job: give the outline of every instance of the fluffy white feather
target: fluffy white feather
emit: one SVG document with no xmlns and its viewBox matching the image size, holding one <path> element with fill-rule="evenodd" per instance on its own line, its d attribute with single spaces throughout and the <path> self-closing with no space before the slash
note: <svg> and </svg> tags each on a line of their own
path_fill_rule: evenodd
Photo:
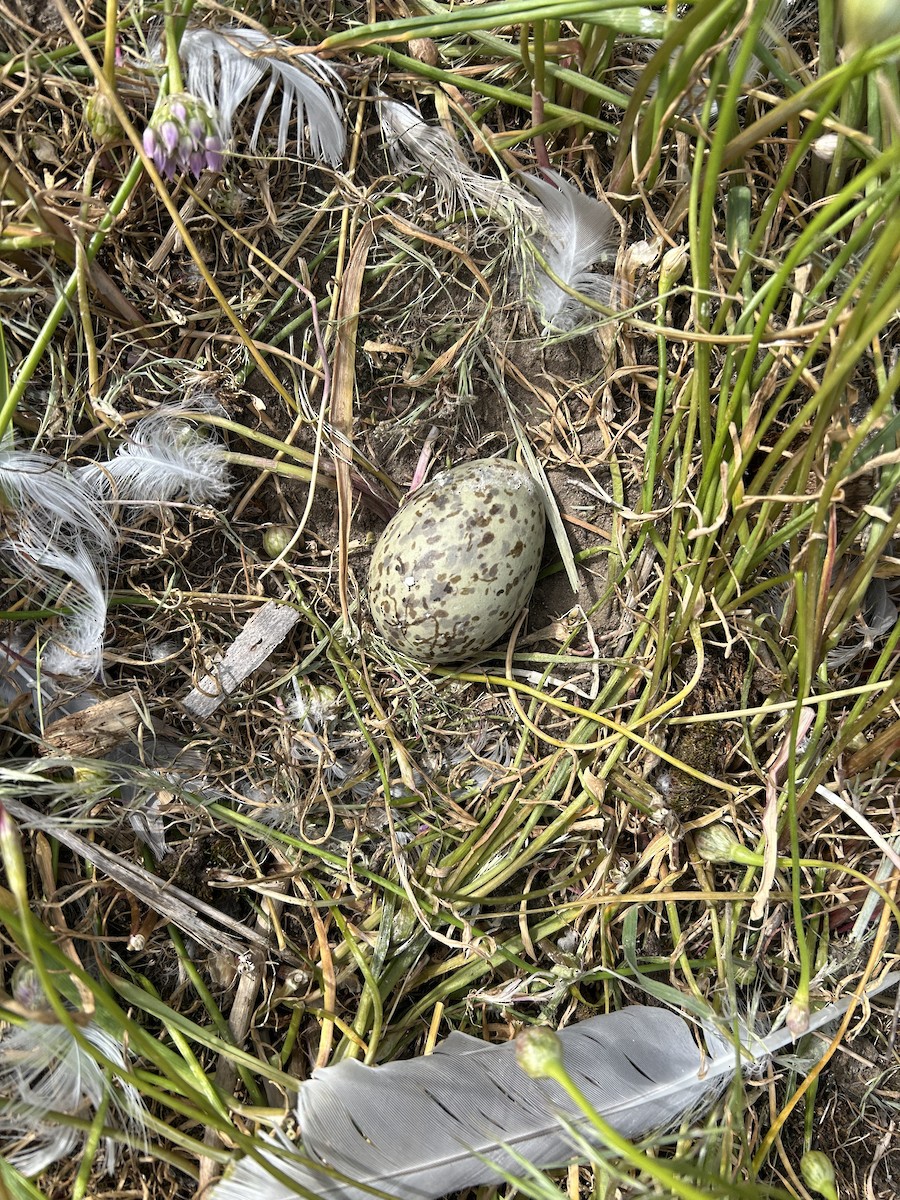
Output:
<svg viewBox="0 0 900 1200">
<path fill-rule="evenodd" d="M 90 1119 L 105 1102 L 109 1107 L 108 1121 L 127 1129 L 136 1141 L 144 1141 L 144 1105 L 135 1087 L 121 1079 L 114 1081 L 89 1051 L 81 1046 L 66 1026 L 32 1021 L 6 1033 L 0 1043 L 0 1133 L 5 1138 L 4 1153 L 9 1163 L 26 1176 L 36 1175 L 54 1163 L 71 1157 L 85 1139 L 85 1133 L 48 1118 L 52 1112 Z M 123 1047 L 109 1034 L 92 1022 L 82 1029 L 83 1038 L 103 1056 L 124 1071 L 128 1069 Z M 106 1167 L 110 1172 L 114 1169 L 116 1141 L 105 1138 Z"/>
<path fill-rule="evenodd" d="M 210 1194 L 210 1200 L 290 1200 L 301 1186 L 321 1200 L 365 1200 L 363 1184 L 404 1200 L 431 1200 L 460 1189 L 501 1182 L 500 1170 L 522 1174 L 516 1155 L 540 1167 L 560 1166 L 579 1157 L 566 1125 L 588 1138 L 591 1129 L 555 1082 L 530 1078 L 517 1066 L 514 1043 L 494 1046 L 455 1032 L 432 1055 L 372 1068 L 350 1060 L 317 1071 L 301 1087 L 297 1109 L 305 1158 L 281 1136 L 260 1146 L 264 1158 L 291 1180 L 291 1185 L 276 1181 L 261 1162 L 246 1157 Z M 598 1112 L 621 1133 L 633 1139 L 676 1125 L 687 1115 L 712 1102 L 733 1075 L 740 1060 L 736 1047 L 713 1031 L 706 1031 L 706 1054 L 697 1046 L 690 1024 L 669 1010 L 635 1005 L 610 1015 L 590 1019 L 559 1032 L 567 1072 Z M 783 1029 L 763 1039 L 751 1039 L 749 1061 L 765 1059 L 792 1039 Z M 832 1022 L 847 1009 L 843 1000 L 813 1015 L 812 1029 Z M 900 972 L 881 980 L 876 991 L 899 983 Z"/>
<path fill-rule="evenodd" d="M 536 262 L 530 289 L 530 298 L 542 320 L 545 331 L 570 329 L 583 317 L 584 307 L 567 289 L 597 300 L 610 299 L 611 279 L 593 272 L 593 267 L 616 248 L 616 224 L 610 207 L 605 203 L 586 195 L 555 172 L 545 171 L 546 178 L 529 174 L 522 175 L 524 182 L 535 195 L 542 209 L 544 236 L 539 240 L 538 249 L 550 273 Z"/>
<path fill-rule="evenodd" d="M 102 650 L 107 611 L 108 587 L 105 564 L 100 563 L 83 544 L 67 551 L 49 543 L 41 549 L 35 549 L 31 543 L 13 539 L 0 545 L 0 549 L 11 557 L 30 583 L 41 584 L 48 595 L 61 598 L 70 611 L 60 622 L 54 639 L 44 651 L 43 667 L 52 674 L 93 677 L 99 674 L 102 666 Z"/>
<path fill-rule="evenodd" d="M 80 479 L 47 455 L 15 449 L 0 450 L 0 505 L 6 510 L 7 524 L 16 530 L 20 540 L 32 542 L 36 548 L 48 540 L 65 547 L 83 544 L 91 546 L 99 555 L 111 552 L 115 543 L 114 528 L 103 507 L 93 495 L 86 491 Z"/>
<path fill-rule="evenodd" d="M 182 410 L 161 410 L 135 423 L 126 442 L 121 445 L 112 459 L 101 466 L 89 468 L 91 484 L 102 495 L 126 504 L 141 507 L 182 499 L 192 504 L 201 504 L 223 499 L 229 488 L 227 465 L 218 441 L 203 435 L 190 424 Z"/>
<path fill-rule="evenodd" d="M 71 471 L 46 455 L 12 449 L 0 450 L 0 513 L 4 518 L 5 537 L 0 542 L 0 553 L 11 560 L 25 582 L 52 599 L 61 599 L 70 612 L 60 620 L 57 636 L 44 653 L 43 665 L 51 674 L 94 676 L 100 672 L 107 611 L 109 564 L 118 540 L 112 517 L 116 503 L 138 509 L 179 499 L 198 504 L 222 500 L 229 488 L 227 466 L 219 442 L 198 433 L 182 410 L 162 410 L 136 423 L 128 439 L 110 460 Z"/>
<path fill-rule="evenodd" d="M 58 638 L 45 655 L 46 669 L 68 675 L 96 675 L 100 669 L 107 604 L 108 561 L 115 544 L 114 529 L 97 496 L 73 475 L 46 456 L 25 451 L 7 450 L 0 453 L 0 506 L 5 510 L 7 537 L 0 544 L 0 552 L 11 559 L 27 583 L 39 586 L 52 598 L 63 596 L 72 613 L 61 621 Z"/>
<path fill-rule="evenodd" d="M 382 97 L 378 104 L 378 111 L 387 150 L 393 166 L 398 172 L 422 174 L 433 183 L 441 209 L 447 216 L 459 211 L 470 213 L 481 207 L 509 222 L 518 219 L 533 222 L 538 214 L 537 206 L 523 193 L 515 189 L 505 180 L 479 174 L 466 161 L 456 139 L 440 125 L 429 125 L 410 105 Z"/>
<path fill-rule="evenodd" d="M 315 156 L 337 167 L 343 159 L 346 145 L 345 119 L 337 89 L 341 78 L 332 66 L 310 53 L 298 54 L 290 43 L 242 26 L 229 26 L 218 28 L 196 27 L 185 30 L 179 50 L 187 68 L 187 90 L 214 112 L 223 145 L 230 140 L 235 112 L 268 73 L 269 84 L 258 108 L 249 148 L 255 150 L 263 120 L 277 88 L 281 88 L 282 98 L 277 146 L 279 156 L 285 153 L 290 122 L 295 117 L 297 125 L 296 149 L 298 156 L 307 143 Z"/>
</svg>

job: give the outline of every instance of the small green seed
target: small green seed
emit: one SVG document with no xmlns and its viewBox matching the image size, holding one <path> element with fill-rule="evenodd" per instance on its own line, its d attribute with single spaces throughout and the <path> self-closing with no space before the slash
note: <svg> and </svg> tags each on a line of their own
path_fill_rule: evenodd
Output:
<svg viewBox="0 0 900 1200">
<path fill-rule="evenodd" d="M 100 91 L 95 91 L 88 100 L 86 107 L 86 119 L 95 143 L 101 147 L 125 139 L 125 133 L 108 97 Z"/>
</svg>

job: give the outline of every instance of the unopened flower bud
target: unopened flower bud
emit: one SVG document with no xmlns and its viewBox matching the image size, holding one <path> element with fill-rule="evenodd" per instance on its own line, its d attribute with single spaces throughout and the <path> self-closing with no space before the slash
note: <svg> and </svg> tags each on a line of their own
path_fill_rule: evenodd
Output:
<svg viewBox="0 0 900 1200">
<path fill-rule="evenodd" d="M 661 263 L 659 288 L 660 294 L 666 294 L 681 279 L 687 266 L 689 254 L 687 245 L 680 245 L 669 249 L 663 256 Z"/>
<path fill-rule="evenodd" d="M 170 154 L 174 152 L 179 143 L 179 132 L 178 127 L 174 121 L 168 120 L 162 123 L 159 129 L 160 140 L 166 151 Z"/>
<path fill-rule="evenodd" d="M 209 170 L 215 172 L 221 172 L 223 167 L 224 155 L 224 148 L 218 135 L 213 134 L 205 138 L 206 163 Z"/>
<path fill-rule="evenodd" d="M 177 171 L 186 171 L 198 176 L 206 169 L 220 172 L 223 162 L 223 144 L 214 118 L 202 101 L 191 95 L 184 93 L 164 98 L 143 135 L 143 148 L 163 176 L 172 180 Z"/>
<path fill-rule="evenodd" d="M 695 847 L 700 858 L 707 862 L 724 864 L 734 862 L 733 855 L 735 848 L 740 849 L 739 844 L 730 830 L 724 824 L 713 824 L 698 831 L 695 836 Z"/>
<path fill-rule="evenodd" d="M 108 97 L 102 91 L 94 91 L 88 101 L 86 108 L 86 119 L 94 141 L 96 145 L 101 147 L 123 139 L 125 135 L 123 129 Z"/>
<path fill-rule="evenodd" d="M 785 1020 L 787 1027 L 794 1039 L 798 1038 L 807 1032 L 809 1025 L 810 1012 L 808 1002 L 802 1001 L 795 998 L 789 1007 Z"/>
<path fill-rule="evenodd" d="M 838 1200 L 838 1193 L 834 1168 L 828 1156 L 820 1151 L 811 1150 L 803 1155 L 800 1165 L 802 1175 L 808 1187 L 828 1200 Z"/>
<path fill-rule="evenodd" d="M 700 830 L 695 836 L 695 845 L 698 855 L 706 861 L 717 863 L 730 863 L 748 866 L 760 866 L 763 860 L 761 855 L 740 844 L 730 830 L 722 824 L 715 824 Z"/>
<path fill-rule="evenodd" d="M 563 1055 L 561 1042 L 555 1031 L 545 1026 L 533 1026 L 519 1034 L 515 1042 L 516 1059 L 519 1066 L 532 1078 L 555 1077 L 563 1068 Z"/>
<path fill-rule="evenodd" d="M 296 531 L 292 526 L 281 524 L 275 524 L 266 529 L 263 535 L 263 547 L 266 554 L 269 558 L 276 559 L 282 555 L 289 547 Z"/>
</svg>

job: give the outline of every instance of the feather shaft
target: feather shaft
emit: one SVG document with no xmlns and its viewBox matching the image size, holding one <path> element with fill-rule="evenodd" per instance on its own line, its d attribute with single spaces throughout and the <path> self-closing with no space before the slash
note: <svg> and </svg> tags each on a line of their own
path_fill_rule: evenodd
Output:
<svg viewBox="0 0 900 1200">
<path fill-rule="evenodd" d="M 518 223 L 533 224 L 539 215 L 538 206 L 524 193 L 512 187 L 507 180 L 479 174 L 468 164 L 456 139 L 442 126 L 428 124 L 410 105 L 381 96 L 378 111 L 386 146 L 393 166 L 399 171 L 422 174 L 433 182 L 442 211 L 450 217 L 458 210 L 474 218 L 479 206 L 512 225 Z"/>
</svg>

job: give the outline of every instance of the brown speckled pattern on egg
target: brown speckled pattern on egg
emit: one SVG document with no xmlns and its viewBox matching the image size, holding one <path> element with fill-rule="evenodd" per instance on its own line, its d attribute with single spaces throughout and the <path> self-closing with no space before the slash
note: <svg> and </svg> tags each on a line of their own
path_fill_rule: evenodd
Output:
<svg viewBox="0 0 900 1200">
<path fill-rule="evenodd" d="M 545 520 L 540 489 L 524 469 L 506 460 L 482 459 L 441 472 L 412 495 L 387 526 L 374 551 L 369 574 L 369 600 L 374 621 L 381 635 L 396 649 L 416 659 L 431 663 L 462 660 L 480 653 L 506 634 L 532 593 L 543 552 Z"/>
</svg>

